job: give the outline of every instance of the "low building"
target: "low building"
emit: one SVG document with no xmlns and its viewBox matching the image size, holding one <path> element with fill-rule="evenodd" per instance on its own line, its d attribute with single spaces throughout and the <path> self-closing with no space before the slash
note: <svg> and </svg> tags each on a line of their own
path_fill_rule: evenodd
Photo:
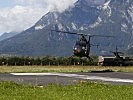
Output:
<svg viewBox="0 0 133 100">
<path fill-rule="evenodd" d="M 99 56 L 98 60 L 98 64 L 99 66 L 103 66 L 114 65 L 115 57 L 113 56 Z"/>
</svg>

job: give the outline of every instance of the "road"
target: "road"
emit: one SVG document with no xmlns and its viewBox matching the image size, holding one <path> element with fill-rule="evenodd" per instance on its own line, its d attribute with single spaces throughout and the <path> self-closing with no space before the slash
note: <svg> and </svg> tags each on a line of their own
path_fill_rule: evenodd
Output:
<svg viewBox="0 0 133 100">
<path fill-rule="evenodd" d="M 64 85 L 75 84 L 79 82 L 80 81 L 100 81 L 111 84 L 129 84 L 133 85 L 133 73 L 129 73 L 113 72 L 108 72 L 100 73 L 96 72 L 94 73 L 8 73 L 0 74 L 0 81 L 11 81 L 16 82 L 22 84 L 39 85 L 56 84 L 60 84 Z"/>
</svg>

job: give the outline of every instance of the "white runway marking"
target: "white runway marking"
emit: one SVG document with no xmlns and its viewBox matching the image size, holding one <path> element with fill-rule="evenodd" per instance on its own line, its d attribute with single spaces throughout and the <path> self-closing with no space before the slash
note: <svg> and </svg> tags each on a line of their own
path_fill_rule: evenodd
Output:
<svg viewBox="0 0 133 100">
<path fill-rule="evenodd" d="M 125 79 L 115 78 L 106 77 L 94 76 L 85 75 L 73 74 L 57 73 L 11 73 L 12 75 L 21 76 L 61 76 L 75 78 L 81 79 L 94 80 L 99 80 L 109 82 L 116 82 L 129 83 L 133 83 L 133 80 L 129 79 Z"/>
</svg>

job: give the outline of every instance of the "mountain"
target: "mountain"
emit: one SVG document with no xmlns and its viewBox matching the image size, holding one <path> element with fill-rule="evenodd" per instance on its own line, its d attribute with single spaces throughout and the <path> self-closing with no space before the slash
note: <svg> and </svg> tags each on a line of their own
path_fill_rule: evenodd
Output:
<svg viewBox="0 0 133 100">
<path fill-rule="evenodd" d="M 8 54 L 25 55 L 36 56 L 53 55 L 64 56 L 68 55 L 72 55 L 72 52 L 73 46 L 75 42 L 78 37 L 74 35 L 64 34 L 55 32 L 51 32 L 46 29 L 57 29 L 65 31 L 78 32 L 89 34 L 110 35 L 114 36 L 114 38 L 93 38 L 91 42 L 95 44 L 97 43 L 100 44 L 100 48 L 98 49 L 94 47 L 91 51 L 93 53 L 105 53 L 105 51 L 109 51 L 113 50 L 116 46 L 116 45 L 120 48 L 118 49 L 124 50 L 132 46 L 133 40 L 132 32 L 133 22 L 133 4 L 132 0 L 82 0 L 78 0 L 75 4 L 67 9 L 63 12 L 50 12 L 43 16 L 35 25 L 19 34 L 13 37 L 7 39 L 0 42 L 0 53 L 3 54 Z"/>
<path fill-rule="evenodd" d="M 4 33 L 0 36 L 0 41 L 4 40 L 5 39 L 10 38 L 20 33 L 16 32 L 11 32 L 7 33 L 8 32 Z"/>
</svg>

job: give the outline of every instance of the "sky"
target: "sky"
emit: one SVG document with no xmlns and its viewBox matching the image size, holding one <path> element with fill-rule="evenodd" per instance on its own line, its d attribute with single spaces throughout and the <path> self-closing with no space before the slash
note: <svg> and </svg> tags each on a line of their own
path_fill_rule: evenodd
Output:
<svg viewBox="0 0 133 100">
<path fill-rule="evenodd" d="M 11 7 L 15 6 L 14 5 L 14 4 L 13 0 L 0 0 L 0 8 Z"/>
<path fill-rule="evenodd" d="M 48 12 L 51 11 L 57 11 L 61 12 L 68 8 L 68 7 L 73 5 L 77 0 L 0 0 L 0 34 L 1 34 L 5 32 L 10 32 L 15 31 L 19 32 L 25 30 L 29 28 L 33 25 L 44 15 Z"/>
</svg>

